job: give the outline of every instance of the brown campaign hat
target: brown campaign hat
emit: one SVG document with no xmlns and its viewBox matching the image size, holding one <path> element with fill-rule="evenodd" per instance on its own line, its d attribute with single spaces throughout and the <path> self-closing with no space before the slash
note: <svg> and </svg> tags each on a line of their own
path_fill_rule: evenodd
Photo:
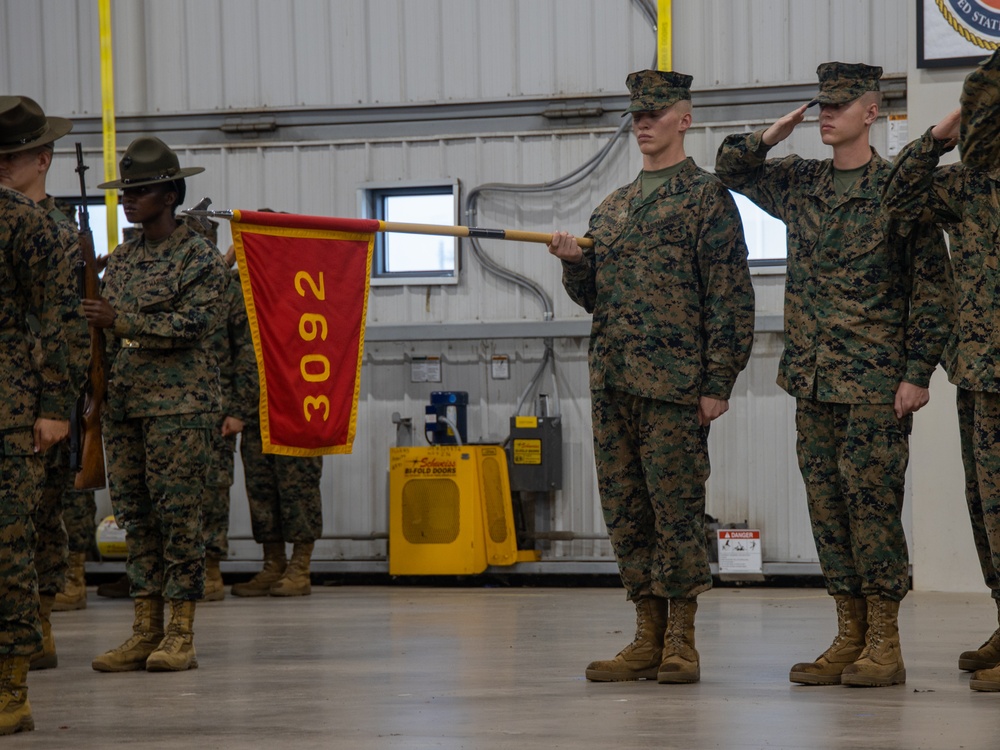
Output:
<svg viewBox="0 0 1000 750">
<path fill-rule="evenodd" d="M 672 71 L 645 70 L 630 73 L 625 81 L 631 96 L 631 103 L 622 116 L 636 111 L 656 111 L 666 109 L 678 101 L 691 99 L 690 87 L 693 80 L 692 76 Z"/>
<path fill-rule="evenodd" d="M 99 184 L 97 189 L 119 189 L 176 180 L 203 172 L 205 168 L 197 167 L 180 168 L 177 155 L 159 138 L 152 136 L 142 136 L 131 142 L 119 164 L 120 179 Z"/>
<path fill-rule="evenodd" d="M 822 104 L 846 104 L 871 91 L 880 91 L 879 80 L 883 72 L 881 67 L 857 63 L 827 62 L 819 65 L 817 71 L 820 87 L 819 94 L 807 105 Z"/>
<path fill-rule="evenodd" d="M 73 126 L 70 120 L 58 117 L 47 117 L 38 103 L 26 96 L 0 96 L 0 153 L 15 153 L 50 143 L 70 132 Z"/>
</svg>

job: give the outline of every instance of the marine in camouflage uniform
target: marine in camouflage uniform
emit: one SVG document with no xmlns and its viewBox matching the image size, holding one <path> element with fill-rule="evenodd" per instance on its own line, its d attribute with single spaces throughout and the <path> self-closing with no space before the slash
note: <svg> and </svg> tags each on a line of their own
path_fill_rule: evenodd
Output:
<svg viewBox="0 0 1000 750">
<path fill-rule="evenodd" d="M 67 348 L 59 323 L 59 308 L 50 301 L 55 257 L 49 250 L 56 241 L 44 212 L 22 194 L 0 186 L 0 334 L 3 338 L 0 354 L 0 553 L 0 735 L 34 729 L 26 682 L 30 656 L 41 644 L 37 577 L 34 564 L 35 538 L 32 511 L 40 496 L 45 471 L 38 450 L 44 450 L 68 434 L 67 416 L 73 402 L 67 375 Z M 20 150 L 21 139 L 7 140 L 8 116 L 22 105 L 19 97 L 0 97 L 0 160 Z M 32 326 L 38 329 L 40 350 L 36 358 L 31 352 Z"/>
<path fill-rule="evenodd" d="M 1000 52 L 995 52 L 990 59 L 965 79 L 959 108 L 902 150 L 885 193 L 884 206 L 891 217 L 928 219 L 948 230 L 957 294 L 957 323 L 943 359 L 951 382 L 957 386 L 957 403 L 968 509 L 983 576 L 1000 613 L 1000 443 L 1000 345 L 996 336 L 997 317 L 998 243 L 1000 239 Z M 977 670 L 969 684 L 973 690 L 1000 691 L 1000 628 L 978 649 L 960 654 L 959 669 Z M 938 167 L 939 158 L 957 144 L 963 161 L 959 164 Z"/>
<path fill-rule="evenodd" d="M 297 596 L 311 594 L 310 565 L 315 541 L 322 536 L 322 505 L 320 483 L 323 467 L 323 456 L 297 457 L 264 453 L 259 418 L 260 392 L 255 360 L 249 369 L 241 369 L 237 394 L 242 388 L 242 400 L 248 407 L 240 444 L 240 450 L 254 539 L 263 546 L 264 563 L 261 571 L 248 581 L 232 585 L 231 592 L 237 596 Z M 286 559 L 285 543 L 292 543 L 292 560 Z M 243 292 L 238 280 L 234 287 L 243 305 Z"/>
<path fill-rule="evenodd" d="M 185 196 L 184 177 L 201 172 L 202 168 L 180 168 L 176 154 L 156 137 L 140 137 L 131 143 L 120 163 L 121 179 L 97 187 L 122 189 L 126 218 L 143 226 L 142 235 L 119 246 L 110 256 L 103 280 L 103 299 L 83 301 L 84 312 L 91 324 L 106 329 L 110 368 L 107 396 L 102 420 L 112 506 L 119 525 L 126 530 L 128 576 L 135 605 L 134 635 L 121 646 L 95 658 L 92 665 L 97 671 L 175 671 L 197 667 L 192 628 L 196 601 L 202 597 L 204 584 L 204 548 L 201 523 L 202 499 L 211 464 L 211 434 L 220 422 L 221 396 L 217 357 L 210 338 L 224 322 L 225 269 L 215 246 L 175 219 L 174 212 Z M 171 619 L 165 632 L 163 626 L 163 600 L 170 603 Z"/>
<path fill-rule="evenodd" d="M 828 591 L 836 600 L 839 628 L 836 641 L 816 662 L 793 665 L 789 680 L 805 684 L 885 685 L 906 682 L 896 626 L 898 606 L 908 589 L 908 557 L 901 517 L 912 413 L 927 402 L 929 381 L 949 333 L 952 298 L 948 277 L 947 252 L 940 231 L 927 226 L 886 222 L 880 207 L 881 193 L 892 167 L 869 146 L 869 128 L 878 116 L 880 67 L 833 62 L 819 65 L 820 95 L 763 131 L 728 136 L 720 146 L 715 170 L 722 181 L 786 223 L 788 232 L 784 341 L 777 383 L 796 400 L 797 455 L 806 490 L 813 534 Z M 834 147 L 834 159 L 766 158 L 769 148 L 788 136 L 813 103 L 819 103 L 823 142 Z"/>
<path fill-rule="evenodd" d="M 589 680 L 610 681 L 654 678 L 663 683 L 697 682 L 701 664 L 693 643 L 696 596 L 712 587 L 704 523 L 705 485 L 710 469 L 707 441 L 710 421 L 724 413 L 736 378 L 748 361 L 753 337 L 754 299 L 741 223 L 734 202 L 720 182 L 684 155 L 683 138 L 691 122 L 690 75 L 647 70 L 627 76 L 634 133 L 643 156 L 643 172 L 630 184 L 611 193 L 593 213 L 587 235 L 595 245 L 581 250 L 569 235 L 557 233 L 549 250 L 563 261 L 563 285 L 571 298 L 593 315 L 589 357 L 595 453 L 603 513 L 628 598 L 637 605 L 636 639 L 613 659 L 590 663 L 585 673 Z"/>
<path fill-rule="evenodd" d="M 256 364 L 238 274 L 234 271 L 230 273 L 225 295 L 226 307 L 226 323 L 214 333 L 211 345 L 218 355 L 222 393 L 222 412 L 224 416 L 212 434 L 213 463 L 203 505 L 203 527 L 206 555 L 205 601 L 224 599 L 223 582 L 219 565 L 228 555 L 228 540 L 230 488 L 233 482 L 236 437 L 257 406 L 245 398 L 245 393 L 256 391 Z M 227 252 L 224 264 L 228 267 L 234 262 Z"/>
<path fill-rule="evenodd" d="M 88 341 L 87 325 L 79 310 L 79 295 L 74 270 L 79 254 L 77 231 L 46 193 L 46 177 L 52 162 L 54 141 L 72 129 L 71 121 L 61 118 L 47 118 L 39 105 L 28 97 L 12 97 L 17 103 L 5 111 L 0 129 L 0 139 L 7 143 L 0 170 L 0 185 L 15 190 L 36 203 L 48 217 L 50 232 L 53 242 L 50 246 L 52 272 L 47 285 L 48 302 L 58 311 L 58 319 L 69 347 L 70 391 L 76 393 L 83 383 Z M 69 467 L 66 443 L 59 443 L 44 454 L 45 479 L 43 492 L 32 512 L 36 537 L 35 564 L 38 580 L 42 644 L 31 660 L 32 670 L 57 667 L 57 657 L 50 619 L 56 595 L 64 586 L 67 563 L 67 537 L 61 514 L 61 497 L 74 478 Z M 44 353 L 39 327 L 33 324 L 34 353 L 39 367 Z"/>
<path fill-rule="evenodd" d="M 93 491 L 78 491 L 74 489 L 75 476 L 69 467 L 69 443 L 62 443 L 46 454 L 46 479 L 42 505 L 49 519 L 46 533 L 36 514 L 36 527 L 39 533 L 39 548 L 36 561 L 41 592 L 55 592 L 52 611 L 61 611 L 86 608 L 85 559 L 95 549 L 96 507 Z M 71 386 L 78 395 L 86 382 L 90 358 L 90 337 L 86 320 L 80 312 L 79 279 L 79 227 L 67 212 L 72 210 L 47 194 L 38 202 L 55 225 L 63 245 L 59 289 L 65 293 L 62 319 L 69 345 Z M 48 547 L 52 553 L 46 562 L 41 551 L 46 539 L 50 540 Z"/>
</svg>

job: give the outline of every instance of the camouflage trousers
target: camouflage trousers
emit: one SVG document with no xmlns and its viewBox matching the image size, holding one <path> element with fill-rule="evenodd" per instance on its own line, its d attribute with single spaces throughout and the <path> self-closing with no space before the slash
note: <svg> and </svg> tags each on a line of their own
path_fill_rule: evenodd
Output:
<svg viewBox="0 0 1000 750">
<path fill-rule="evenodd" d="M 77 491 L 69 488 L 62 496 L 62 515 L 67 534 L 69 551 L 96 557 L 96 503 L 93 491 Z"/>
<path fill-rule="evenodd" d="M 797 451 L 800 470 L 805 484 L 813 535 L 828 591 L 831 595 L 867 596 L 876 595 L 895 601 L 901 600 L 909 589 L 908 552 L 901 518 L 912 416 L 898 421 L 891 405 L 858 405 L 825 403 L 799 397 L 796 404 Z"/>
<path fill-rule="evenodd" d="M 320 486 L 323 463 L 322 457 L 294 457 L 262 453 L 261 434 L 257 422 L 246 422 L 241 437 L 241 451 L 254 540 L 260 543 L 286 542 L 311 544 L 322 535 L 322 508 Z"/>
<path fill-rule="evenodd" d="M 233 482 L 236 441 L 235 436 L 223 437 L 217 428 L 212 434 L 212 466 L 205 492 L 202 510 L 202 522 L 206 554 L 224 559 L 228 554 L 228 541 L 230 502 L 230 488 Z"/>
<path fill-rule="evenodd" d="M 958 388 L 957 405 L 962 456 L 966 480 L 966 497 L 974 540 L 985 583 L 991 590 L 993 598 L 1000 600 L 1000 516 L 1000 394 L 970 391 Z"/>
<path fill-rule="evenodd" d="M 705 523 L 705 484 L 711 471 L 707 447 L 708 429 L 698 425 L 696 407 L 649 399 L 614 390 L 592 391 L 592 408 L 596 462 L 603 514 L 629 600 L 651 595 L 667 598 L 691 598 L 711 588 L 712 580 L 706 546 Z"/>
<path fill-rule="evenodd" d="M 41 646 L 41 634 L 38 613 L 39 604 L 36 571 L 34 563 L 35 545 L 35 533 L 32 518 L 32 507 L 40 496 L 45 474 L 41 459 L 34 454 L 32 433 L 30 429 L 0 433 L 0 541 L 0 656 L 28 656 Z"/>
<path fill-rule="evenodd" d="M 35 563 L 38 580 L 38 589 L 41 594 L 53 595 L 63 590 L 68 562 L 68 538 L 62 515 L 62 498 L 68 487 L 72 487 L 74 476 L 69 467 L 69 457 L 67 443 L 59 443 L 49 449 L 42 458 L 45 474 L 42 493 L 32 512 L 36 538 Z"/>
<path fill-rule="evenodd" d="M 44 455 L 45 480 L 40 501 L 32 513 L 36 532 L 36 554 L 35 561 L 40 593 L 53 594 L 63 590 L 68 559 L 67 552 L 93 553 L 96 549 L 96 508 L 93 492 L 78 492 L 73 487 L 75 477 L 69 466 L 68 445 L 64 442 L 51 447 Z"/>
<path fill-rule="evenodd" d="M 119 420 L 106 419 L 102 422 L 112 507 L 118 523 L 126 532 L 127 555 L 126 568 L 133 597 L 163 596 L 167 600 L 197 600 L 202 598 L 204 585 L 204 546 L 201 521 L 202 503 L 211 460 L 211 434 L 217 415 L 192 414 Z"/>
</svg>

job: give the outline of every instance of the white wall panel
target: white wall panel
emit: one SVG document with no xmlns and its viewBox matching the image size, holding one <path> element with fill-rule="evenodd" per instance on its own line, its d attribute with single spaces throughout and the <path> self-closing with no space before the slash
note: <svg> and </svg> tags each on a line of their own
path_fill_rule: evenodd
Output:
<svg viewBox="0 0 1000 750">
<path fill-rule="evenodd" d="M 881 65 L 887 73 L 904 74 L 907 69 L 906 20 L 910 0 L 711 0 L 696 2 L 674 2 L 674 67 L 694 76 L 694 88 L 722 88 L 816 82 L 815 69 L 820 62 L 835 60 Z"/>
<path fill-rule="evenodd" d="M 135 0 L 112 3 L 117 112 L 121 115 L 162 114 L 267 108 L 327 107 L 485 100 L 622 91 L 627 72 L 650 66 L 655 50 L 655 33 L 628 0 L 250 0 Z M 5 91 L 27 92 L 54 115 L 100 114 L 97 4 L 89 0 L 0 0 L 0 83 Z"/>
</svg>

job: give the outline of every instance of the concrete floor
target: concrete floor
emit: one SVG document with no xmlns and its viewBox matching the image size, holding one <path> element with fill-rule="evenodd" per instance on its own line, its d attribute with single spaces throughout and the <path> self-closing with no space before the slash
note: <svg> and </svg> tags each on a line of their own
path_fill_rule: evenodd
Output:
<svg viewBox="0 0 1000 750">
<path fill-rule="evenodd" d="M 131 602 L 90 597 L 87 610 L 53 614 L 59 658 L 58 669 L 30 673 L 29 688 L 37 730 L 0 739 L 6 748 L 190 748 L 198 750 L 261 748 L 517 748 L 880 748 L 1000 748 L 1000 694 L 975 693 L 956 666 L 959 651 L 978 646 L 996 626 L 996 609 L 985 595 L 913 593 L 903 602 L 900 621 L 909 682 L 904 686 L 876 689 L 792 686 L 786 679 L 789 665 L 822 652 L 835 630 L 832 601 L 819 589 L 723 588 L 702 596 L 697 622 L 703 681 L 695 685 L 662 686 L 652 682 L 600 684 L 585 681 L 583 667 L 593 658 L 609 658 L 632 637 L 634 613 L 619 589 L 316 587 L 311 598 L 228 599 L 198 607 L 195 630 L 200 669 L 182 673 L 99 674 L 90 669 L 92 656 L 125 640 L 131 625 Z"/>
</svg>

